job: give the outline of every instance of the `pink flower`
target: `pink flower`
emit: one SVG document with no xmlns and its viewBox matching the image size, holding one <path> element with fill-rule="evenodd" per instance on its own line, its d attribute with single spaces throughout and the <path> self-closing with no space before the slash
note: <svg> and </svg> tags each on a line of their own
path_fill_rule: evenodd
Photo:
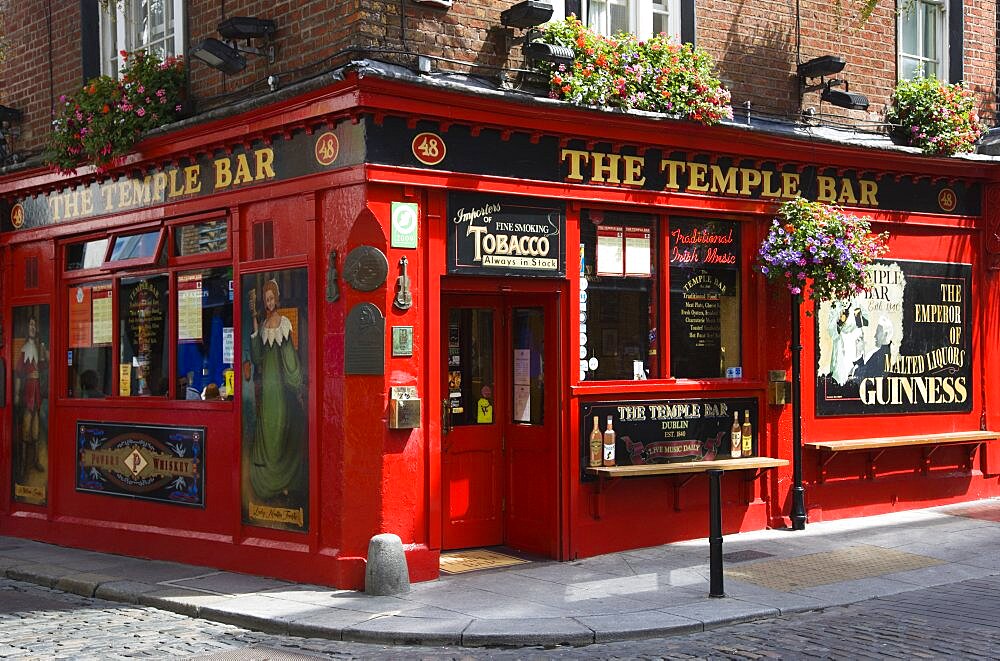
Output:
<svg viewBox="0 0 1000 661">
<path fill-rule="evenodd" d="M 141 117 L 145 116 L 146 112 L 145 108 L 140 107 L 136 110 L 136 114 L 140 117 Z"/>
</svg>

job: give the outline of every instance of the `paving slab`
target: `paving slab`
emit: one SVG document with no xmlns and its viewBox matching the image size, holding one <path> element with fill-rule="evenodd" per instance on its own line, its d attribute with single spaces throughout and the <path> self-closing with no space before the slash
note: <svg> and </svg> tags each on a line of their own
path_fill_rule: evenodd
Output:
<svg viewBox="0 0 1000 661">
<path fill-rule="evenodd" d="M 475 620 L 463 631 L 461 640 L 463 645 L 472 647 L 496 645 L 525 646 L 538 645 L 586 645 L 594 642 L 594 631 L 581 623 L 567 618 L 530 618 L 532 619 Z"/>
<path fill-rule="evenodd" d="M 403 616 L 385 616 L 376 618 L 345 628 L 342 633 L 342 640 L 349 641 L 400 644 L 420 644 L 440 646 L 461 644 L 462 632 L 472 623 L 472 618 L 432 619 L 411 618 Z"/>
<path fill-rule="evenodd" d="M 75 573 L 74 569 L 65 566 L 40 563 L 26 563 L 8 567 L 5 571 L 6 576 L 11 579 L 29 582 L 48 587 L 54 587 L 60 578 L 68 574 Z"/>
<path fill-rule="evenodd" d="M 593 631 L 595 643 L 686 634 L 701 631 L 705 628 L 701 621 L 675 614 L 658 611 L 647 611 L 637 614 L 617 614 L 594 616 L 574 617 L 576 621 Z"/>
<path fill-rule="evenodd" d="M 79 572 L 74 570 L 74 572 L 59 578 L 53 587 L 59 590 L 83 596 L 90 597 L 94 596 L 97 589 L 103 583 L 116 581 L 117 577 L 88 572 Z"/>
</svg>

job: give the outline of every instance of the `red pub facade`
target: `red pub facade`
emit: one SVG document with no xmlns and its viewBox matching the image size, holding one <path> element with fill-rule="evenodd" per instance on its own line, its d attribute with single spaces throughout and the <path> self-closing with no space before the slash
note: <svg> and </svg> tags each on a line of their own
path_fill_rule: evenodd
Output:
<svg viewBox="0 0 1000 661">
<path fill-rule="evenodd" d="M 598 110 L 421 74 L 365 59 L 239 112 L 179 123 L 143 141 L 135 156 L 110 172 L 59 175 L 42 167 L 9 168 L 0 178 L 4 392 L 0 444 L 0 534 L 353 588 L 363 586 L 367 541 L 382 531 L 402 537 L 413 580 L 435 579 L 441 550 L 498 545 L 559 560 L 707 536 L 706 467 L 721 466 L 724 532 L 790 525 L 793 450 L 788 293 L 769 287 L 754 264 L 779 202 L 800 196 L 837 203 L 889 233 L 889 250 L 872 271 L 873 289 L 855 299 L 802 308 L 802 465 L 809 522 L 1000 496 L 1000 391 L 996 382 L 1000 253 L 997 172 L 991 157 L 930 158 L 885 144 L 863 145 L 830 133 L 758 118 L 708 128 L 659 116 Z"/>
</svg>

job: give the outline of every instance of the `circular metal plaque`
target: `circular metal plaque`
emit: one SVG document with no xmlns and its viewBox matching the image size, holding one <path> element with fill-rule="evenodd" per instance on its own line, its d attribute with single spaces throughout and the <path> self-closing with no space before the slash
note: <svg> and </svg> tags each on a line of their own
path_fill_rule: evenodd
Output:
<svg viewBox="0 0 1000 661">
<path fill-rule="evenodd" d="M 344 279 L 357 291 L 373 291 L 385 283 L 388 270 L 388 264 L 385 255 L 377 248 L 370 246 L 359 246 L 351 251 L 347 256 L 344 263 Z"/>
</svg>

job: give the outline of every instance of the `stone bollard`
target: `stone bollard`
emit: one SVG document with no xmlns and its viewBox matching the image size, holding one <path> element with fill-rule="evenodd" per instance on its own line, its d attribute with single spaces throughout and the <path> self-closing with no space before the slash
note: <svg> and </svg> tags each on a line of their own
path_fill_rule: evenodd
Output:
<svg viewBox="0 0 1000 661">
<path fill-rule="evenodd" d="M 365 576 L 365 593 L 372 595 L 386 596 L 405 593 L 410 590 L 409 574 L 400 537 L 389 532 L 372 537 L 369 543 Z"/>
</svg>

